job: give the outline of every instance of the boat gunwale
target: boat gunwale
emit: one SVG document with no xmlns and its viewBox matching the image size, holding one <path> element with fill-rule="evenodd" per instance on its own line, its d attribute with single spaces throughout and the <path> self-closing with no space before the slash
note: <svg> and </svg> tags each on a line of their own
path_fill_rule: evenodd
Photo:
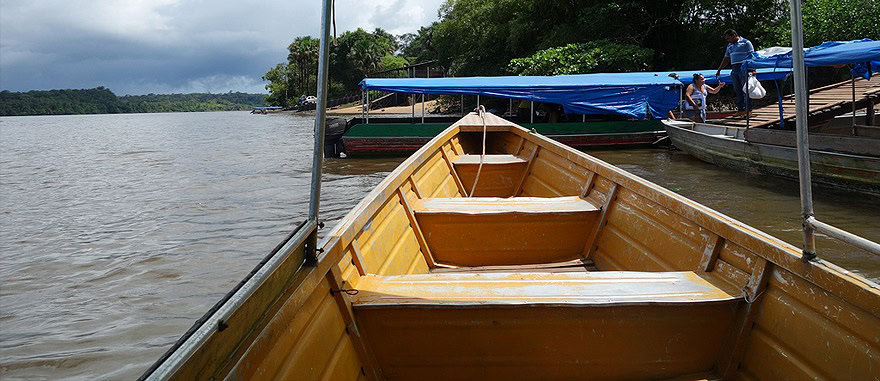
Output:
<svg viewBox="0 0 880 381">
<path fill-rule="evenodd" d="M 702 135 L 710 138 L 722 140 L 739 142 L 757 146 L 763 146 L 797 153 L 797 148 L 787 146 L 749 141 L 731 136 L 722 137 L 695 130 L 693 127 L 700 125 L 730 129 L 749 130 L 743 127 L 727 126 L 719 124 L 690 122 L 675 120 L 671 120 L 667 126 L 688 132 Z M 814 149 L 810 149 L 811 156 L 817 154 L 842 157 L 850 159 L 875 161 L 880 160 L 875 156 L 861 155 L 831 151 L 820 150 Z M 679 125 L 689 125 L 693 128 L 687 128 Z M 832 136 L 832 134 L 823 134 Z"/>
<path fill-rule="evenodd" d="M 510 132 L 579 165 L 653 202 L 717 235 L 786 270 L 874 315 L 880 315 L 880 304 L 870 299 L 880 299 L 880 285 L 820 258 L 804 264 L 799 248 L 717 211 L 636 176 L 605 162 L 557 142 L 543 135 L 534 134 L 512 122 L 503 125 L 495 124 L 487 126 L 487 132 Z M 320 245 L 325 250 L 319 261 L 329 260 L 335 265 L 343 256 L 343 251 L 378 210 L 396 194 L 398 188 L 427 160 L 454 136 L 462 132 L 481 132 L 483 127 L 468 120 L 466 116 L 443 131 L 403 162 L 383 180 L 343 218 L 338 223 Z M 475 113 L 467 115 L 476 117 Z"/>
</svg>

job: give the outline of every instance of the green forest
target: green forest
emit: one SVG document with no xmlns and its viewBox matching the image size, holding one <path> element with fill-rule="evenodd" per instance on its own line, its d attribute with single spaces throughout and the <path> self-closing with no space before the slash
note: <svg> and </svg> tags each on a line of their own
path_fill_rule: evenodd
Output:
<svg viewBox="0 0 880 381">
<path fill-rule="evenodd" d="M 220 111 L 248 110 L 265 104 L 265 95 L 234 92 L 219 94 L 196 93 L 190 94 L 153 94 L 132 96 L 128 95 L 120 97 L 107 88 L 100 87 L 92 89 L 74 89 L 41 91 L 16 92 L 0 91 L 0 116 L 33 115 L 93 114 L 172 112 Z"/>
<path fill-rule="evenodd" d="M 603 1 L 595 0 L 447 0 L 438 10 L 438 21 L 411 33 L 393 35 L 381 29 L 370 32 L 359 29 L 342 33 L 331 45 L 329 98 L 358 94 L 360 80 L 370 74 L 418 63 L 435 60 L 444 76 L 546 75 L 636 71 L 706 69 L 717 68 L 727 43 L 721 36 L 725 30 L 732 29 L 752 41 L 756 49 L 778 46 L 790 46 L 790 25 L 788 0 L 674 0 Z M 880 0 L 805 0 L 803 7 L 804 41 L 806 46 L 813 46 L 829 40 L 880 39 Z M 270 94 L 266 101 L 272 105 L 287 106 L 300 96 L 315 95 L 319 40 L 311 36 L 300 36 L 289 45 L 287 61 L 273 67 L 263 76 Z"/>
</svg>

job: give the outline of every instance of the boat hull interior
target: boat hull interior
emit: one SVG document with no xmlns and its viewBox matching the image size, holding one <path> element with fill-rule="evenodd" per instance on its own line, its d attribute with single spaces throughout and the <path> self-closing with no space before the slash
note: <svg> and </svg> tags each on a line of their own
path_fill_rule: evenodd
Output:
<svg viewBox="0 0 880 381">
<path fill-rule="evenodd" d="M 230 328 L 216 332 L 176 373 L 177 378 L 416 379 L 634 379 L 677 378 L 800 379 L 804 378 L 875 379 L 880 369 L 880 293 L 876 284 L 821 260 L 804 263 L 795 247 L 599 160 L 491 115 L 470 114 L 430 141 L 394 171 L 326 236 L 316 264 L 294 255 L 286 271 L 267 278 L 273 290 L 258 309 L 240 308 L 229 321 Z"/>
</svg>

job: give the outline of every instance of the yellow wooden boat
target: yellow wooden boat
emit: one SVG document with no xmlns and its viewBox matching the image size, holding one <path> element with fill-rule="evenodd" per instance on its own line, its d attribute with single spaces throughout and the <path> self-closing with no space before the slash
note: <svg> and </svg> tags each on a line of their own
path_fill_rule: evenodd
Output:
<svg viewBox="0 0 880 381">
<path fill-rule="evenodd" d="M 805 244 L 804 251 L 735 220 L 617 168 L 489 114 L 472 113 L 445 130 L 398 167 L 317 244 L 331 14 L 330 0 L 323 1 L 315 146 L 309 218 L 187 332 L 141 377 L 145 379 L 292 379 L 317 380 L 394 379 L 806 379 L 876 380 L 880 374 L 880 286 L 816 257 L 813 236 L 815 230 L 878 254 L 880 246 L 816 220 L 812 212 L 806 127 L 798 131 Z M 799 1 L 792 4 L 796 91 L 805 95 Z M 798 125 L 806 126 L 804 96 L 798 95 Z"/>
<path fill-rule="evenodd" d="M 876 379 L 880 373 L 880 286 L 823 260 L 802 261 L 800 249 L 613 166 L 489 114 L 472 113 L 445 130 L 397 168 L 327 235 L 310 261 L 308 254 L 315 232 L 305 225 L 235 292 L 197 324 L 145 377 L 185 379 L 578 379 Z M 486 155 L 481 158 L 484 129 Z"/>
</svg>

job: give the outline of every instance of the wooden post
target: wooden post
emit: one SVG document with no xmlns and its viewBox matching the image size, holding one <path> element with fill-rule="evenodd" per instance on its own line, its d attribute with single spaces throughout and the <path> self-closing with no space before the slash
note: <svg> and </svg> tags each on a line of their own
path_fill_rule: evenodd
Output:
<svg viewBox="0 0 880 381">
<path fill-rule="evenodd" d="M 855 117 L 856 109 L 856 93 L 855 82 L 856 80 L 854 75 L 852 75 L 851 85 L 852 93 L 851 122 L 852 135 L 855 136 L 857 135 L 856 126 L 856 115 Z"/>
<path fill-rule="evenodd" d="M 606 222 L 608 217 L 608 211 L 617 197 L 619 187 L 617 183 L 614 183 L 608 193 L 604 204 L 601 209 L 600 216 L 594 229 L 588 238 L 583 255 L 583 259 L 589 259 L 594 252 L 596 247 L 595 243 L 598 238 L 599 233 L 602 229 Z"/>
<path fill-rule="evenodd" d="M 423 255 L 427 263 L 429 268 L 433 268 L 437 267 L 430 252 L 430 250 L 420 228 L 414 212 L 402 191 L 398 187 L 397 193 L 414 233 Z"/>
<path fill-rule="evenodd" d="M 531 101 L 530 104 L 530 123 L 534 123 L 534 101 Z"/>
<path fill-rule="evenodd" d="M 875 101 L 874 98 L 873 98 L 868 97 L 867 100 L 865 123 L 865 124 L 869 126 L 873 126 L 874 125 L 875 113 L 874 109 L 875 105 Z"/>
</svg>

